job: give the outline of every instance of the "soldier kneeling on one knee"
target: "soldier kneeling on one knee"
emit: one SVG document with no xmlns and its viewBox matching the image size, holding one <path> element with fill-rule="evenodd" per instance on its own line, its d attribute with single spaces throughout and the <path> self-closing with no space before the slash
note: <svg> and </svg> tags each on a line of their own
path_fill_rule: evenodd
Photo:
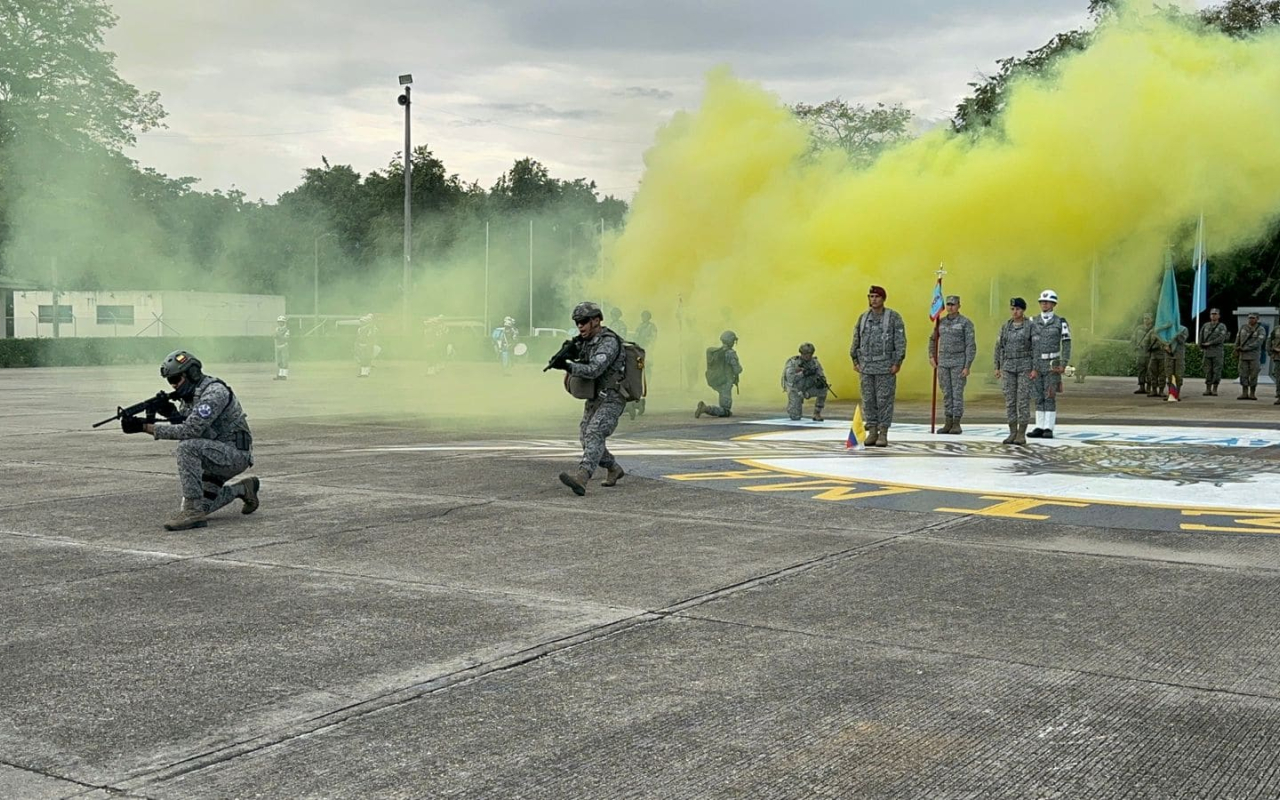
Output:
<svg viewBox="0 0 1280 800">
<path fill-rule="evenodd" d="M 249 475 L 233 482 L 227 482 L 253 465 L 252 436 L 243 409 L 231 388 L 219 378 L 203 374 L 201 361 L 189 352 L 180 350 L 168 355 L 160 367 L 160 373 L 173 388 L 170 396 L 182 405 L 159 411 L 175 424 L 153 424 L 136 417 L 123 417 L 121 423 L 124 434 L 149 433 L 156 439 L 178 440 L 175 450 L 182 495 L 179 511 L 164 524 L 165 530 L 176 531 L 206 526 L 206 516 L 236 499 L 243 500 L 242 514 L 251 514 L 258 508 L 259 478 Z"/>
<path fill-rule="evenodd" d="M 822 366 L 814 354 L 816 350 L 812 343 L 806 342 L 800 345 L 798 355 L 790 357 L 784 366 L 781 382 L 782 389 L 788 394 L 787 414 L 792 421 L 800 420 L 803 415 L 803 403 L 806 398 L 815 398 L 813 421 L 823 421 L 823 412 L 829 389 L 829 385 Z"/>
</svg>

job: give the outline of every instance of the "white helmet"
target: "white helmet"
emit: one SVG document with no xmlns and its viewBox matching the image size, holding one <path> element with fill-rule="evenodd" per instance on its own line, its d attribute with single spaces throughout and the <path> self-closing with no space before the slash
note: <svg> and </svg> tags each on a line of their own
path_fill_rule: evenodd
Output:
<svg viewBox="0 0 1280 800">
<path fill-rule="evenodd" d="M 1050 289 L 1046 289 L 1039 295 L 1039 302 L 1051 302 L 1057 305 L 1058 301 L 1057 293 Z"/>
<path fill-rule="evenodd" d="M 503 322 L 504 326 L 510 326 L 515 324 L 515 319 L 509 316 L 505 316 Z"/>
<path fill-rule="evenodd" d="M 287 317 L 283 315 L 279 316 L 278 316 L 276 321 L 279 323 L 283 323 L 287 322 Z"/>
</svg>

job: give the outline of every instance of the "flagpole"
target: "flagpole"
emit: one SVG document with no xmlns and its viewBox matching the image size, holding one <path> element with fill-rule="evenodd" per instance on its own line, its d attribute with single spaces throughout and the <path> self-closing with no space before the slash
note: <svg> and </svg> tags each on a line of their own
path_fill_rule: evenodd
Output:
<svg viewBox="0 0 1280 800">
<path fill-rule="evenodd" d="M 941 316 L 945 311 L 945 296 L 944 299 L 944 307 L 933 320 L 935 325 L 933 338 L 932 357 L 933 368 L 930 433 L 934 434 L 936 430 L 936 408 L 938 389 L 938 358 L 940 343 L 939 333 Z M 945 271 L 941 262 L 937 271 L 937 284 L 936 293 L 941 294 L 943 277 Z"/>
</svg>

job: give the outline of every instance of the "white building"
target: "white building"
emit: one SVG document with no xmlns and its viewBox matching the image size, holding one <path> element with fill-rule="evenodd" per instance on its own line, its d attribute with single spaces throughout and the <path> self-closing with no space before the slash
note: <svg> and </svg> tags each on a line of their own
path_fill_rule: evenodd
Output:
<svg viewBox="0 0 1280 800">
<path fill-rule="evenodd" d="M 56 309 L 52 291 L 13 290 L 12 295 L 12 335 L 17 338 L 54 337 L 55 313 L 59 337 L 161 336 L 207 337 L 214 336 L 266 336 L 273 334 L 277 317 L 286 313 L 284 296 L 178 291 L 141 291 L 59 292 Z"/>
</svg>

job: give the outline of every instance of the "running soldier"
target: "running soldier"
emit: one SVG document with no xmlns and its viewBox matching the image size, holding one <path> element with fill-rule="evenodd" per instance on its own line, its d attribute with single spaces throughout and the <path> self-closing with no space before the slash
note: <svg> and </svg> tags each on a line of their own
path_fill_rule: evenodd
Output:
<svg viewBox="0 0 1280 800">
<path fill-rule="evenodd" d="M 1025 316 L 1026 302 L 1021 296 L 1010 299 L 1011 318 L 1002 326 L 998 335 L 994 353 L 995 376 L 1001 383 L 1006 405 L 1006 415 L 1010 433 L 1001 443 L 1026 445 L 1026 429 L 1030 420 L 1030 404 L 1032 392 L 1032 383 L 1037 377 L 1038 330 Z"/>
<path fill-rule="evenodd" d="M 1062 391 L 1062 376 L 1070 362 L 1072 348 L 1070 327 L 1067 321 L 1056 313 L 1058 297 L 1052 289 L 1046 289 L 1040 294 L 1039 301 L 1041 313 L 1029 321 L 1035 331 L 1036 347 L 1036 360 L 1032 391 L 1036 406 L 1036 428 L 1025 435 L 1029 438 L 1053 438 L 1053 432 L 1056 422 L 1056 395 Z"/>
<path fill-rule="evenodd" d="M 788 395 L 787 413 L 791 420 L 800 420 L 803 414 L 803 402 L 809 398 L 816 398 L 812 420 L 819 423 L 824 420 L 822 414 L 829 389 L 829 385 L 822 366 L 814 354 L 816 349 L 812 343 L 805 342 L 799 348 L 798 355 L 789 358 L 784 367 L 781 380 L 782 388 Z"/>
<path fill-rule="evenodd" d="M 867 434 L 865 446 L 888 446 L 887 432 L 892 422 L 896 395 L 896 378 L 905 357 L 906 345 L 905 325 L 899 313 L 885 307 L 887 295 L 883 287 L 871 285 L 868 295 L 869 309 L 861 315 L 854 329 L 850 353 L 854 370 L 861 375 L 861 390 Z"/>
<path fill-rule="evenodd" d="M 563 356 L 549 366 L 567 372 L 567 381 L 590 387 L 588 391 L 575 395 L 585 399 L 583 416 L 580 425 L 580 441 L 583 447 L 583 454 L 576 473 L 561 472 L 558 479 L 578 496 L 585 496 L 587 484 L 598 466 L 606 467 L 607 475 L 600 485 L 611 488 L 626 474 L 607 447 L 607 438 L 615 431 L 625 404 L 619 388 L 625 365 L 621 337 L 603 325 L 603 312 L 595 302 L 583 301 L 573 309 L 572 318 L 579 332 L 577 356 L 573 358 Z"/>
<path fill-rule="evenodd" d="M 708 348 L 706 352 L 707 368 L 705 374 L 706 382 L 718 393 L 718 405 L 708 405 L 699 400 L 695 413 L 695 418 L 700 418 L 704 413 L 716 417 L 732 417 L 733 388 L 738 386 L 740 376 L 743 370 L 738 355 L 734 349 L 738 339 L 735 332 L 726 329 L 720 336 L 721 346 Z"/>
<path fill-rule="evenodd" d="M 252 514 L 258 507 L 259 477 L 247 476 L 231 483 L 226 482 L 253 465 L 252 436 L 242 407 L 231 388 L 220 379 L 203 374 L 200 360 L 187 351 L 179 350 L 168 354 L 159 371 L 172 388 L 169 407 L 156 410 L 172 424 L 154 424 L 137 417 L 122 417 L 121 424 L 124 434 L 147 433 L 157 440 L 179 440 L 175 451 L 182 496 L 180 508 L 162 527 L 174 531 L 205 527 L 207 515 L 238 499 L 243 501 L 242 514 Z M 178 400 L 182 406 L 173 406 L 172 399 Z"/>
<path fill-rule="evenodd" d="M 277 370 L 277 375 L 273 380 L 287 380 L 289 368 L 289 341 L 291 334 L 287 324 L 287 317 L 282 315 L 277 318 L 277 325 L 274 332 L 274 345 Z"/>
<path fill-rule="evenodd" d="M 960 297 L 951 294 L 945 301 L 946 314 L 939 319 L 937 326 L 929 335 L 929 364 L 937 370 L 938 380 L 944 399 L 945 424 L 938 432 L 942 434 L 962 434 L 961 421 L 964 411 L 964 390 L 977 352 L 974 326 L 971 320 L 960 314 Z"/>
<path fill-rule="evenodd" d="M 1202 326 L 1199 339 L 1202 352 L 1205 381 L 1204 396 L 1216 396 L 1223 371 L 1224 345 L 1229 338 L 1227 326 L 1221 322 L 1219 309 L 1215 308 L 1210 310 L 1210 320 Z"/>
<path fill-rule="evenodd" d="M 1238 331 L 1235 344 L 1239 365 L 1239 379 L 1242 389 L 1238 400 L 1256 400 L 1256 389 L 1260 368 L 1260 358 L 1266 335 L 1265 329 L 1260 325 L 1258 313 L 1249 313 L 1247 324 Z"/>
</svg>

